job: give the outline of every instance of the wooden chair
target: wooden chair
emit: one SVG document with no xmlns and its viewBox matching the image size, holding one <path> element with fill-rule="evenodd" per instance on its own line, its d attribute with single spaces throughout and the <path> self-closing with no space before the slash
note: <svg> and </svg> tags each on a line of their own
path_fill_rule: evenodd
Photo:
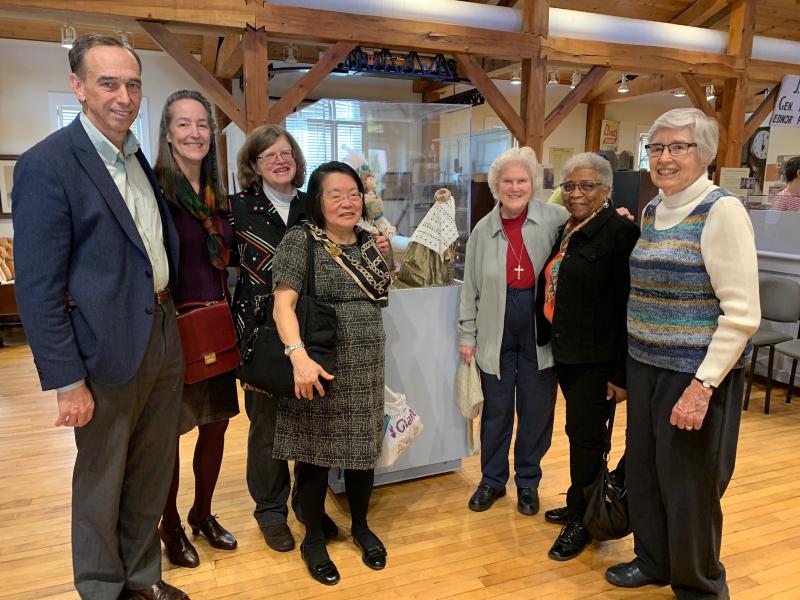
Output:
<svg viewBox="0 0 800 600">
<path fill-rule="evenodd" d="M 790 323 L 796 323 L 800 317 L 800 283 L 790 278 L 771 276 L 762 278 L 759 283 L 759 288 L 762 319 L 775 322 Z M 792 341 L 792 336 L 775 330 L 768 325 L 762 324 L 752 338 L 753 351 L 743 409 L 748 409 L 750 395 L 758 351 L 760 347 L 769 346 L 769 353 L 764 413 L 769 413 L 774 357 L 777 344 Z"/>
</svg>

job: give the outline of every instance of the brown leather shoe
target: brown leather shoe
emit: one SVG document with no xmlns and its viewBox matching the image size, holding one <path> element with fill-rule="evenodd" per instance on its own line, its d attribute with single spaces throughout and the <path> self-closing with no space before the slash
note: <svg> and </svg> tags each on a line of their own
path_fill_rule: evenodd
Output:
<svg viewBox="0 0 800 600">
<path fill-rule="evenodd" d="M 190 600 L 189 596 L 177 588 L 168 584 L 160 579 L 158 582 L 147 588 L 139 590 L 126 590 L 125 598 L 132 600 Z"/>
<path fill-rule="evenodd" d="M 164 544 L 169 561 L 175 565 L 193 569 L 199 565 L 199 557 L 195 548 L 188 539 L 182 526 L 179 526 L 170 532 L 165 531 L 162 522 L 158 529 L 160 538 Z"/>
<path fill-rule="evenodd" d="M 191 511 L 190 511 L 187 517 L 187 521 L 191 527 L 193 535 L 202 535 L 212 547 L 225 550 L 232 550 L 237 548 L 237 541 L 233 535 L 219 524 L 214 514 L 201 521 L 196 520 Z"/>
</svg>

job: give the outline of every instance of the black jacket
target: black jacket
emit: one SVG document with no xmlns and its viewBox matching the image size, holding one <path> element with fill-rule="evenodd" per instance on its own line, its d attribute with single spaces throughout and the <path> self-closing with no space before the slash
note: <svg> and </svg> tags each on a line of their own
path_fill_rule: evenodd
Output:
<svg viewBox="0 0 800 600">
<path fill-rule="evenodd" d="M 251 329 L 257 297 L 268 295 L 272 292 L 272 261 L 276 250 L 288 228 L 297 224 L 307 217 L 307 197 L 301 192 L 297 191 L 297 198 L 291 202 L 287 225 L 285 224 L 263 191 L 259 190 L 258 194 L 242 192 L 230 196 L 230 218 L 240 262 L 240 273 L 233 299 L 233 315 L 237 333 L 240 339 L 244 332 Z"/>
<path fill-rule="evenodd" d="M 627 304 L 630 288 L 629 256 L 640 234 L 638 227 L 628 219 L 618 215 L 611 206 L 602 210 L 585 226 L 573 234 L 560 266 L 553 323 L 546 319 L 543 312 L 545 285 L 544 273 L 539 273 L 536 297 L 537 343 L 542 346 L 550 341 L 555 362 L 577 364 L 610 362 L 614 364 L 612 383 L 624 388 L 627 353 Z M 559 235 L 546 264 L 558 253 L 561 238 Z"/>
</svg>

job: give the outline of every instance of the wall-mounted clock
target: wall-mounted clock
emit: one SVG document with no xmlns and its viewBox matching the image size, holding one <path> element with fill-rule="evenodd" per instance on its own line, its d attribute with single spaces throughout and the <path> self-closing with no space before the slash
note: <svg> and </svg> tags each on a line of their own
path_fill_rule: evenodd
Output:
<svg viewBox="0 0 800 600">
<path fill-rule="evenodd" d="M 763 127 L 758 129 L 752 137 L 749 144 L 749 151 L 752 156 L 760 161 L 766 161 L 768 151 L 770 132 L 769 128 Z"/>
</svg>

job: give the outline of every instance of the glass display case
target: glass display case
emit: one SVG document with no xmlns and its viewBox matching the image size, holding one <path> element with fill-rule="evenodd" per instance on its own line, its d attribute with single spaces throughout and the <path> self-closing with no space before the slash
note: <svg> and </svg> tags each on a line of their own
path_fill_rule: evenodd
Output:
<svg viewBox="0 0 800 600">
<path fill-rule="evenodd" d="M 470 142 L 471 107 L 462 105 L 378 102 L 372 101 L 323 99 L 288 116 L 286 126 L 304 150 L 309 174 L 316 166 L 330 160 L 345 161 L 357 170 L 371 172 L 378 182 L 377 193 L 383 200 L 385 216 L 401 236 L 409 237 L 434 203 L 434 193 L 441 187 L 449 189 L 455 200 L 457 225 L 460 235 L 456 248 L 456 275 L 459 279 L 463 273 L 463 252 L 470 229 L 469 211 L 471 170 Z"/>
</svg>

